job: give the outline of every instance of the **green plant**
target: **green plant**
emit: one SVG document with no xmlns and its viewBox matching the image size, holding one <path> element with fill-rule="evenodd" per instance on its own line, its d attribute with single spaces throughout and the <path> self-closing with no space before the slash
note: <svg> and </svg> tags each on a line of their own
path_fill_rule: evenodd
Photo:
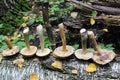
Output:
<svg viewBox="0 0 120 80">
<path fill-rule="evenodd" d="M 50 7 L 49 10 L 50 21 L 56 20 L 57 18 L 61 17 L 65 17 L 66 16 L 68 12 L 72 11 L 74 8 L 73 6 L 65 2 L 65 0 L 61 0 L 57 1 L 59 0 L 56 0 L 52 1 L 54 0 L 49 0 Z"/>
<path fill-rule="evenodd" d="M 43 18 L 42 16 L 38 17 L 37 16 L 36 14 L 27 12 L 22 12 L 22 14 L 28 16 L 29 17 L 28 22 L 29 25 L 33 25 L 35 23 L 39 23 L 43 24 L 44 23 Z"/>
<path fill-rule="evenodd" d="M 19 37 L 17 38 L 12 41 L 12 45 L 14 46 L 18 45 L 16 46 L 19 46 L 20 50 L 21 49 L 26 46 L 25 41 L 24 43 L 23 37 Z M 4 36 L 2 35 L 0 35 L 0 49 L 7 49 L 7 45 L 4 40 Z M 30 34 L 29 36 L 29 40 L 32 40 L 36 37 L 34 35 Z"/>
<path fill-rule="evenodd" d="M 6 43 L 4 41 L 4 36 L 2 35 L 0 35 L 0 49 L 6 49 L 7 47 Z"/>
<path fill-rule="evenodd" d="M 0 34 L 9 35 L 18 27 L 24 22 L 23 17 L 22 19 L 23 15 L 21 12 L 27 11 L 30 10 L 30 6 L 28 2 L 25 0 L 18 0 L 15 4 L 13 9 L 9 10 L 0 20 L 0 22 L 2 25 L 3 26 L 0 25 Z"/>
<path fill-rule="evenodd" d="M 74 49 L 78 49 L 79 45 L 80 44 L 75 44 L 72 46 Z"/>
<path fill-rule="evenodd" d="M 51 46 L 49 40 L 47 36 L 44 36 L 44 42 L 45 48 L 47 48 L 51 49 Z"/>
<path fill-rule="evenodd" d="M 102 43 L 99 43 L 98 45 L 101 49 L 114 50 L 115 48 L 114 49 L 113 44 L 108 44 L 106 45 Z M 92 48 L 87 48 L 90 50 L 95 50 Z"/>
<path fill-rule="evenodd" d="M 100 48 L 110 50 L 114 50 L 115 48 L 114 49 L 113 44 L 108 44 L 106 45 L 102 43 L 100 43 L 98 44 Z"/>
<path fill-rule="evenodd" d="M 95 17 L 97 16 L 97 11 L 92 11 L 92 14 L 91 12 L 90 16 Z"/>
</svg>

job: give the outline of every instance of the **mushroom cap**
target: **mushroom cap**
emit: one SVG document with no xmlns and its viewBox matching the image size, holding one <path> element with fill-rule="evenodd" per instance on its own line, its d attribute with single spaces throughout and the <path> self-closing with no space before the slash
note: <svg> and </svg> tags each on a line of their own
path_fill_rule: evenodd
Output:
<svg viewBox="0 0 120 80">
<path fill-rule="evenodd" d="M 36 55 L 40 57 L 43 57 L 49 55 L 51 51 L 49 48 L 44 48 L 43 52 L 41 49 L 39 49 L 37 50 Z"/>
<path fill-rule="evenodd" d="M 101 49 L 102 54 L 103 52 L 107 54 L 108 55 L 108 59 L 102 60 L 100 60 L 100 56 L 102 55 L 94 54 L 92 58 L 93 60 L 94 61 L 99 64 L 104 65 L 110 62 L 114 59 L 116 55 L 113 51 L 104 49 Z"/>
<path fill-rule="evenodd" d="M 2 54 L 2 55 L 7 57 L 8 56 L 12 56 L 19 52 L 19 47 L 18 46 L 14 46 L 12 49 L 8 49 L 3 51 Z"/>
<path fill-rule="evenodd" d="M 79 49 L 75 51 L 75 56 L 79 59 L 87 60 L 93 57 L 93 51 L 89 50 L 87 50 L 87 53 L 82 53 L 82 49 Z"/>
<path fill-rule="evenodd" d="M 72 55 L 73 54 L 75 49 L 71 46 L 67 45 L 66 46 L 67 51 L 66 52 L 62 51 L 63 47 L 64 46 L 61 46 L 57 48 L 53 51 L 53 56 L 56 58 L 63 58 L 63 59 L 68 57 Z"/>
<path fill-rule="evenodd" d="M 20 53 L 24 56 L 29 57 L 33 56 L 36 52 L 37 51 L 37 47 L 33 46 L 30 46 L 30 49 L 29 49 L 26 47 L 22 49 Z"/>
</svg>

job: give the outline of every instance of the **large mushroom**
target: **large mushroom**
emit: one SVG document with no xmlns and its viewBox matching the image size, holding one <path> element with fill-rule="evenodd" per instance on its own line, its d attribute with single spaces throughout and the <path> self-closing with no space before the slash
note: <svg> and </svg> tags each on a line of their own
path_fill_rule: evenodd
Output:
<svg viewBox="0 0 120 80">
<path fill-rule="evenodd" d="M 104 49 L 101 49 L 99 48 L 95 39 L 94 33 L 92 31 L 88 31 L 88 34 L 93 46 L 94 50 L 95 50 L 94 53 L 93 57 L 92 58 L 95 62 L 99 64 L 104 65 L 108 63 L 114 59 L 116 55 L 113 51 Z"/>
<path fill-rule="evenodd" d="M 41 49 L 38 49 L 36 55 L 40 57 L 43 57 L 49 55 L 51 51 L 49 48 L 44 48 L 44 42 L 43 29 L 42 25 L 38 25 L 40 26 L 37 26 L 37 32 L 39 36 L 40 40 L 40 45 Z"/>
<path fill-rule="evenodd" d="M 93 57 L 93 51 L 88 50 L 86 46 L 87 46 L 87 41 L 88 35 L 86 29 L 81 29 L 80 31 L 81 39 L 82 49 L 79 49 L 75 51 L 75 56 L 79 59 L 87 60 Z"/>
<path fill-rule="evenodd" d="M 75 49 L 71 46 L 70 45 L 66 45 L 66 40 L 64 30 L 64 26 L 62 22 L 60 25 L 59 23 L 59 28 L 60 34 L 62 41 L 62 46 L 61 46 L 57 48 L 53 51 L 53 56 L 57 58 L 62 58 L 60 59 L 65 58 L 66 58 L 72 55 L 73 54 Z"/>
<path fill-rule="evenodd" d="M 19 52 L 19 48 L 20 47 L 16 46 L 13 47 L 11 42 L 10 39 L 6 36 L 5 35 L 4 39 L 8 47 L 8 49 L 3 51 L 2 54 L 2 55 L 6 57 L 15 55 L 15 54 Z"/>
<path fill-rule="evenodd" d="M 26 57 L 30 57 L 34 55 L 36 53 L 37 49 L 38 48 L 34 46 L 30 46 L 29 41 L 29 37 L 28 32 L 29 34 L 29 28 L 25 28 L 27 29 L 24 29 L 23 34 L 24 34 L 24 38 L 26 43 L 26 47 L 22 49 L 20 53 L 24 56 Z"/>
</svg>

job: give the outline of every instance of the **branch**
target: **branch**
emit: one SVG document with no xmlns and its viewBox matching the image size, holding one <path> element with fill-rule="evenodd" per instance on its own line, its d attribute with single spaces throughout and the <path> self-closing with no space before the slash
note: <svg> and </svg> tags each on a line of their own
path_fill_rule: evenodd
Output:
<svg viewBox="0 0 120 80">
<path fill-rule="evenodd" d="M 120 14 L 120 9 L 119 8 L 109 7 L 97 5 L 91 5 L 84 3 L 80 1 L 74 0 L 66 0 L 68 1 L 77 8 L 87 12 L 90 11 L 97 10 L 95 11 L 105 12 L 111 14 Z"/>
</svg>

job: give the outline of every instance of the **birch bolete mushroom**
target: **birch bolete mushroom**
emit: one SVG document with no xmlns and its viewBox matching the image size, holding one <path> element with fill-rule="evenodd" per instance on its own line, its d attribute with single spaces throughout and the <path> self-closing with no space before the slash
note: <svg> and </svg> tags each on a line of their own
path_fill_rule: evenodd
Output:
<svg viewBox="0 0 120 80">
<path fill-rule="evenodd" d="M 53 51 L 53 56 L 57 58 L 66 58 L 72 55 L 73 54 L 75 49 L 71 46 L 70 45 L 66 45 L 66 40 L 64 30 L 64 26 L 62 22 L 60 25 L 59 23 L 59 28 L 60 34 L 62 41 L 62 46 L 61 46 L 57 48 Z"/>
<path fill-rule="evenodd" d="M 15 55 L 15 54 L 19 52 L 19 48 L 20 47 L 16 46 L 13 47 L 11 42 L 10 39 L 6 36 L 5 35 L 4 39 L 8 47 L 8 49 L 3 51 L 2 54 L 2 55 L 6 57 Z"/>
<path fill-rule="evenodd" d="M 30 46 L 29 41 L 29 34 L 28 36 L 29 32 L 29 28 L 25 28 L 27 29 L 24 29 L 23 34 L 24 34 L 24 38 L 26 43 L 26 47 L 22 49 L 20 53 L 24 56 L 29 57 L 33 56 L 36 52 L 37 51 L 37 47 L 33 46 Z"/>
<path fill-rule="evenodd" d="M 80 31 L 81 39 L 82 49 L 79 49 L 75 51 L 75 56 L 79 59 L 87 60 L 93 57 L 93 51 L 88 50 L 86 46 L 87 46 L 87 41 L 88 35 L 86 29 L 81 29 Z"/>
<path fill-rule="evenodd" d="M 38 49 L 36 54 L 37 56 L 42 57 L 49 55 L 51 51 L 49 48 L 44 48 L 44 42 L 43 29 L 42 25 L 39 25 L 37 28 L 37 32 L 39 36 L 40 40 L 40 43 L 41 49 Z"/>
<path fill-rule="evenodd" d="M 99 64 L 104 65 L 108 63 L 114 59 L 116 55 L 113 51 L 104 49 L 101 49 L 99 48 L 95 39 L 94 33 L 92 31 L 88 31 L 88 34 L 93 46 L 94 50 L 95 50 L 94 53 L 93 58 L 92 56 L 93 61 L 94 61 Z"/>
</svg>

